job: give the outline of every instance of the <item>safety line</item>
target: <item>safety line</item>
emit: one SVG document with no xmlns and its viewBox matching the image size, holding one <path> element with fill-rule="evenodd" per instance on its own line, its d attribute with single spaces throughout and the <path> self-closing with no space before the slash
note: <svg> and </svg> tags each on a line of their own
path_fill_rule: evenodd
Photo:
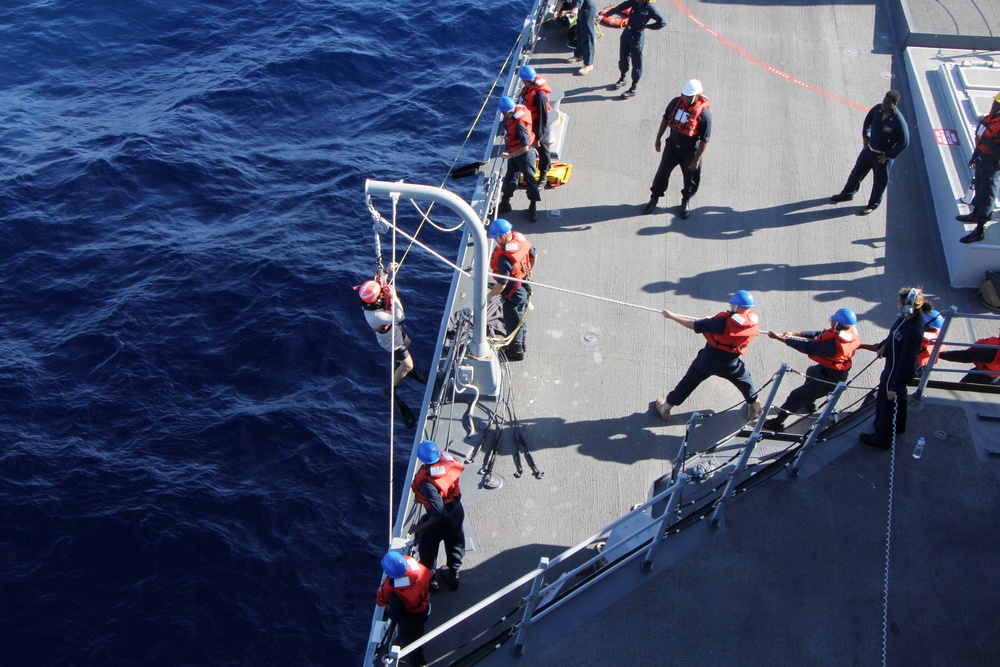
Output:
<svg viewBox="0 0 1000 667">
<path fill-rule="evenodd" d="M 887 667 L 888 616 L 890 573 L 890 557 L 894 478 L 895 462 L 897 445 L 896 428 L 900 400 L 906 400 L 902 393 L 896 395 L 894 406 L 890 454 L 890 465 L 888 491 L 888 497 L 884 577 L 883 614 L 882 625 L 882 667 Z"/>
<path fill-rule="evenodd" d="M 447 181 L 449 175 L 457 162 L 473 132 L 478 124 L 497 85 L 517 47 L 520 40 L 520 32 L 508 55 L 498 72 L 497 76 L 484 99 L 477 115 L 467 133 L 461 147 L 457 151 L 452 163 L 445 175 L 443 181 L 439 187 L 443 188 Z M 423 226 L 424 222 L 429 220 L 430 213 L 435 203 L 432 202 L 425 213 L 423 218 L 417 227 L 415 235 L 419 234 Z M 408 256 L 411 245 L 404 252 L 398 264 L 402 265 Z"/>
<path fill-rule="evenodd" d="M 692 12 L 679 0 L 671 0 L 672 4 L 698 26 L 711 35 L 718 41 L 744 58 L 770 72 L 790 82 L 813 92 L 863 111 L 868 111 L 869 108 L 847 99 L 843 98 L 804 81 L 762 60 L 719 33 Z"/>
</svg>

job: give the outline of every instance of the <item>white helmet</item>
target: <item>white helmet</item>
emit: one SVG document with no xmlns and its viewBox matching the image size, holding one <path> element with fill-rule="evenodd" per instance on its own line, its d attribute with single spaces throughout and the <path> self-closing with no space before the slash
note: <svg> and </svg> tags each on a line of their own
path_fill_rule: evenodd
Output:
<svg viewBox="0 0 1000 667">
<path fill-rule="evenodd" d="M 681 93 L 686 96 L 692 96 L 701 94 L 703 90 L 702 83 L 696 79 L 690 79 L 685 85 Z"/>
</svg>

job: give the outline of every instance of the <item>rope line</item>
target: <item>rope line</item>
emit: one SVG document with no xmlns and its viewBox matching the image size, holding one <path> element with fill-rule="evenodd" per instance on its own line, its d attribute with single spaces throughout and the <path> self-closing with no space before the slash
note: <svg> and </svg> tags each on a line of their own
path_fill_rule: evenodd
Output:
<svg viewBox="0 0 1000 667">
<path fill-rule="evenodd" d="M 439 187 L 443 188 L 447 182 L 448 176 L 453 169 L 482 116 L 490 99 L 510 61 L 517 49 L 521 36 L 519 34 L 500 69 L 487 94 L 484 98 L 481 106 L 475 118 L 454 158 Z M 425 213 L 413 236 L 419 235 L 425 221 L 429 221 L 429 216 L 434 205 L 433 201 Z M 400 266 L 406 259 L 415 239 L 411 237 L 411 243 L 404 252 L 399 262 Z"/>
<path fill-rule="evenodd" d="M 388 537 L 391 546 L 393 527 L 394 463 L 394 444 L 395 438 L 394 433 L 395 417 L 394 402 L 396 389 L 395 384 L 396 354 L 395 337 L 397 322 L 396 314 L 393 313 L 390 320 L 390 337 L 391 359 L 389 370 L 390 377 L 389 406 L 390 419 L 389 470 Z M 396 226 L 398 203 L 399 196 L 395 194 L 392 198 L 393 218 L 392 253 L 393 261 L 396 256 Z M 394 291 L 396 276 L 394 270 L 389 282 L 389 289 Z M 381 271 L 381 252 L 379 252 L 379 267 Z M 376 231 L 376 240 L 378 236 Z"/>
<path fill-rule="evenodd" d="M 894 483 L 894 477 L 896 450 L 896 428 L 899 406 L 899 401 L 903 399 L 903 394 L 897 394 L 893 407 L 893 418 L 890 453 L 890 467 L 889 474 L 885 556 L 884 575 L 884 585 L 882 631 L 882 666 L 887 667 L 888 618 L 891 536 Z"/>
</svg>

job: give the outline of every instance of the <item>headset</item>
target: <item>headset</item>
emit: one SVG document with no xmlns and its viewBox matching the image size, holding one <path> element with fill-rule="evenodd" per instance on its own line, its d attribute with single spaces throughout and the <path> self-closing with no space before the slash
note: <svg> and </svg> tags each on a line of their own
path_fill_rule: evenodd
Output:
<svg viewBox="0 0 1000 667">
<path fill-rule="evenodd" d="M 902 314 L 905 318 L 909 318 L 913 316 L 915 311 L 915 303 L 919 293 L 919 289 L 913 287 L 909 292 L 904 303 Z"/>
</svg>

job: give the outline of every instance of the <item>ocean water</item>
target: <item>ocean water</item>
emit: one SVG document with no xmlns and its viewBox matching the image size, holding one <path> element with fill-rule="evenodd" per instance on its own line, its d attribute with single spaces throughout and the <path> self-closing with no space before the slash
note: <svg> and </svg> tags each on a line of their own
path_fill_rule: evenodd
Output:
<svg viewBox="0 0 1000 667">
<path fill-rule="evenodd" d="M 493 102 L 463 151 L 459 152 L 530 5 L 492 0 L 426 4 L 300 1 L 8 0 L 0 4 L 0 638 L 0 665 L 359 665 L 389 526 L 388 361 L 366 329 L 352 289 L 374 270 L 374 239 L 362 192 L 365 177 L 440 184 L 452 163 L 479 159 L 493 119 Z M 423 253 L 412 252 L 399 276 L 416 360 L 427 369 L 448 285 L 449 272 Z M 401 487 L 411 432 L 398 435 L 396 488 Z M 422 238 L 451 258 L 458 237 L 423 233 Z M 405 390 L 416 404 L 423 388 L 414 384 Z M 470 183 L 450 185 L 467 196 Z"/>
</svg>

